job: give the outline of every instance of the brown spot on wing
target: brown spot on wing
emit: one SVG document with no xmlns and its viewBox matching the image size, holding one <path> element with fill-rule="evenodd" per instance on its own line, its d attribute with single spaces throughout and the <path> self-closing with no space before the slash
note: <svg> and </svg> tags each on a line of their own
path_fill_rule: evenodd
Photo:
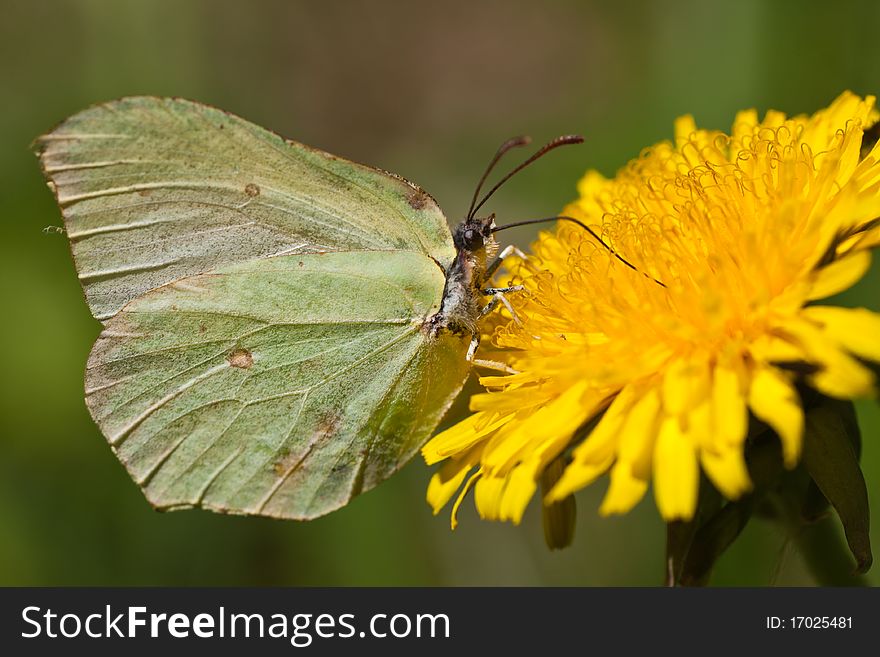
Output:
<svg viewBox="0 0 880 657">
<path fill-rule="evenodd" d="M 284 475 L 291 467 L 295 467 L 298 460 L 302 460 L 299 455 L 294 456 L 289 450 L 281 455 L 281 458 L 272 465 L 273 469 L 276 475 L 280 477 Z"/>
<path fill-rule="evenodd" d="M 257 197 L 260 193 L 260 189 L 258 185 L 254 183 L 248 183 L 245 187 L 245 194 L 251 197 Z"/>
<path fill-rule="evenodd" d="M 407 199 L 410 205 L 413 209 L 420 210 L 426 206 L 430 197 L 427 193 L 420 189 L 417 188 L 412 190 L 408 193 Z"/>
<path fill-rule="evenodd" d="M 289 451 L 285 452 L 278 461 L 273 463 L 272 468 L 277 476 L 286 478 L 303 463 L 316 446 L 330 439 L 335 436 L 342 422 L 342 416 L 335 413 L 330 413 L 322 417 L 314 431 L 304 451 L 296 453 Z"/>
<path fill-rule="evenodd" d="M 227 355 L 227 360 L 231 366 L 243 369 L 249 369 L 253 363 L 253 357 L 251 352 L 243 348 L 237 348 Z"/>
</svg>

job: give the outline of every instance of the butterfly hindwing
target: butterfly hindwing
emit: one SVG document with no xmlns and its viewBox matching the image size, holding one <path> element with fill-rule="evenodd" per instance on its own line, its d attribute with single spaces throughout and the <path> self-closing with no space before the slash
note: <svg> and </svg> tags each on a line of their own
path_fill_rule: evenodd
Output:
<svg viewBox="0 0 880 657">
<path fill-rule="evenodd" d="M 389 476 L 407 461 L 429 435 L 460 388 L 467 373 L 467 338 L 452 335 L 428 336 L 420 324 L 440 306 L 444 274 L 431 258 L 411 252 L 343 252 L 318 255 L 292 255 L 254 260 L 177 281 L 141 296 L 108 321 L 90 356 L 86 374 L 87 406 L 123 463 L 154 505 L 161 508 L 200 506 L 228 512 L 305 519 L 328 513 Z"/>
<path fill-rule="evenodd" d="M 178 279 L 234 263 L 272 255 L 357 250 L 412 251 L 430 256 L 445 268 L 455 255 L 445 216 L 426 192 L 393 174 L 363 166 L 283 138 L 231 114 L 180 98 L 130 97 L 93 107 L 74 115 L 37 141 L 40 160 L 62 210 L 77 269 L 92 313 L 103 322 L 144 292 Z"/>
<path fill-rule="evenodd" d="M 328 513 L 389 476 L 408 460 L 430 434 L 463 384 L 468 368 L 466 337 L 425 331 L 422 323 L 441 306 L 445 275 L 456 253 L 445 217 L 429 194 L 403 179 L 285 139 L 233 115 L 187 100 L 135 96 L 99 105 L 72 116 L 37 142 L 41 164 L 60 205 L 78 274 L 92 313 L 105 324 L 86 365 L 86 400 L 93 417 L 130 474 L 157 508 L 199 506 L 227 512 L 305 519 Z"/>
</svg>

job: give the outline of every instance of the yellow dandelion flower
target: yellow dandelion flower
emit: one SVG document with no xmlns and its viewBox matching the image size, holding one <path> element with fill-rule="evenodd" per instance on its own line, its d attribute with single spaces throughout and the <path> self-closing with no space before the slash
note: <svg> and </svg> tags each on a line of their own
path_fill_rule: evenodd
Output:
<svg viewBox="0 0 880 657">
<path fill-rule="evenodd" d="M 576 224 L 560 222 L 554 232 L 541 233 L 527 259 L 511 258 L 505 265 L 525 291 L 510 297 L 522 324 L 498 313 L 484 331 L 484 357 L 506 364 L 514 373 L 481 377 L 486 392 L 471 397 L 472 416 L 433 438 L 422 451 L 429 465 L 446 460 L 430 482 L 427 496 L 436 513 L 458 494 L 451 517 L 471 489 L 481 518 L 519 521 L 549 467 L 565 454 L 566 466 L 544 495 L 544 504 L 558 503 L 610 470 L 610 485 L 599 510 L 603 514 L 626 513 L 644 496 L 652 479 L 656 505 L 666 521 L 694 517 L 701 470 L 724 496 L 735 500 L 752 487 L 744 457 L 750 412 L 778 434 L 786 467 L 794 467 L 801 453 L 804 413 L 795 382 L 804 382 L 827 396 L 846 399 L 874 394 L 874 377 L 863 361 L 880 361 L 880 314 L 813 303 L 852 286 L 869 268 L 870 251 L 880 240 L 880 151 L 863 133 L 878 119 L 873 100 L 846 93 L 815 115 L 790 117 L 772 110 L 760 122 L 754 109 L 737 114 L 731 133 L 698 129 L 690 115 L 676 120 L 674 142 L 663 142 L 645 151 L 610 180 L 591 170 L 578 184 L 579 198 L 562 212 L 588 225 L 636 268 L 630 268 Z"/>
</svg>

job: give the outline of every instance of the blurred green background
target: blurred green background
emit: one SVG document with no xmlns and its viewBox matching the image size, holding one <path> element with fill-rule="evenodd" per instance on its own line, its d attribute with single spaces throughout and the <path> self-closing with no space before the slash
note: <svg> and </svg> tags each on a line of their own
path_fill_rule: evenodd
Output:
<svg viewBox="0 0 880 657">
<path fill-rule="evenodd" d="M 628 516 L 601 520 L 596 513 L 606 481 L 581 493 L 575 546 L 563 552 L 547 552 L 535 502 L 520 527 L 484 523 L 466 503 L 458 530 L 449 532 L 448 512 L 433 518 L 423 498 L 430 470 L 416 459 L 399 475 L 339 512 L 306 524 L 187 511 L 163 514 L 152 511 L 91 422 L 83 401 L 82 374 L 89 349 L 100 328 L 83 301 L 64 236 L 41 231 L 62 221 L 28 144 L 68 115 L 96 102 L 132 94 L 178 95 L 216 105 L 302 142 L 399 173 L 430 190 L 452 221 L 462 215 L 481 170 L 501 139 L 527 132 L 540 141 L 569 131 L 585 134 L 587 145 L 558 151 L 508 185 L 491 206 L 504 220 L 553 214 L 575 195 L 575 181 L 590 166 L 611 174 L 644 146 L 671 136 L 673 118 L 691 112 L 702 126 L 727 129 L 737 109 L 753 106 L 796 113 L 816 111 L 847 87 L 861 94 L 880 93 L 880 2 L 860 2 L 625 2 L 405 2 L 61 1 L 2 0 L 0 26 L 0 208 L 3 234 L 0 267 L 4 303 L 0 495 L 0 585 L 654 585 L 662 580 L 664 531 L 650 495 Z M 717 567 L 712 583 L 722 585 L 809 584 L 799 556 L 774 527 L 754 520 Z M 875 546 L 880 544 L 880 415 L 875 401 L 858 405 L 864 434 L 863 462 L 872 500 Z M 842 302 L 876 308 L 880 272 L 877 267 Z M 508 238 L 524 246 L 534 234 L 525 230 Z"/>
</svg>

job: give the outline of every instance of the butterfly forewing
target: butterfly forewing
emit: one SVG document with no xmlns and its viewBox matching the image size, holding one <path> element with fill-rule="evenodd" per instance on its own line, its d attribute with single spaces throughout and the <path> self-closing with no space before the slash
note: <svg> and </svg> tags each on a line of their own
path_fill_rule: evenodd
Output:
<svg viewBox="0 0 880 657">
<path fill-rule="evenodd" d="M 279 254 L 353 250 L 412 251 L 430 256 L 445 268 L 455 255 L 446 220 L 431 196 L 399 177 L 295 143 L 228 113 L 187 100 L 135 97 L 96 106 L 73 116 L 37 142 L 42 165 L 55 190 L 88 304 L 96 317 L 105 321 L 131 300 L 168 282 L 233 263 Z"/>
<path fill-rule="evenodd" d="M 86 373 L 87 402 L 93 416 L 130 473 L 156 507 L 202 506 L 225 511 L 304 519 L 331 511 L 386 478 L 404 464 L 426 439 L 461 386 L 467 372 L 467 339 L 451 335 L 430 338 L 422 328 L 423 319 L 439 308 L 444 276 L 432 258 L 410 252 L 342 252 L 319 255 L 292 255 L 254 260 L 184 279 L 145 294 L 108 321 L 90 357 Z"/>
</svg>

